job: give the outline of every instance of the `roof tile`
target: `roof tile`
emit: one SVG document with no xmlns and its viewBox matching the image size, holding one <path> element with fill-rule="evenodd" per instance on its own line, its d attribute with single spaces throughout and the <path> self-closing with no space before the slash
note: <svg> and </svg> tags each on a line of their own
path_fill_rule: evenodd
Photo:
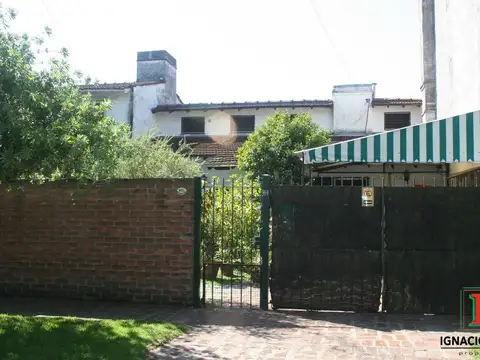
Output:
<svg viewBox="0 0 480 360">
<path fill-rule="evenodd" d="M 236 155 L 239 149 L 247 138 L 249 135 L 238 135 L 220 136 L 212 137 L 204 135 L 202 136 L 177 136 L 172 138 L 173 143 L 177 145 L 180 141 L 184 141 L 192 147 L 192 156 L 202 158 L 205 160 L 206 165 L 219 166 L 236 166 L 237 162 Z"/>
</svg>

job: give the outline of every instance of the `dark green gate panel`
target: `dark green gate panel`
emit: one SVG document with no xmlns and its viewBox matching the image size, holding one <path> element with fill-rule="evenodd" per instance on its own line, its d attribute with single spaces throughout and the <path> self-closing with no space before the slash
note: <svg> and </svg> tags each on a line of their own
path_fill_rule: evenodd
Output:
<svg viewBox="0 0 480 360">
<path fill-rule="evenodd" d="M 284 308 L 365 311 L 377 311 L 380 303 L 381 275 L 381 204 L 380 189 L 376 189 L 374 208 L 365 208 L 361 206 L 361 188 L 353 187 L 317 187 L 281 186 L 272 189 L 273 228 L 272 235 L 272 255 L 270 289 L 273 308 Z"/>
<path fill-rule="evenodd" d="M 480 268 L 478 260 L 480 253 L 480 243 L 477 231 L 480 223 L 480 188 L 385 188 L 385 217 L 386 267 L 385 271 L 386 283 L 386 297 L 384 305 L 387 312 L 449 313 L 458 315 L 459 307 L 459 294 L 462 287 L 479 286 L 478 276 Z"/>
</svg>

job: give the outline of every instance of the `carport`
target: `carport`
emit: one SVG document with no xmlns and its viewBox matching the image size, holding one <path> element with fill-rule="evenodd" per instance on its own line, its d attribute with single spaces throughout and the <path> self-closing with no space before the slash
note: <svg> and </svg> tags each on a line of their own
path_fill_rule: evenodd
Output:
<svg viewBox="0 0 480 360">
<path fill-rule="evenodd" d="M 441 164 L 462 163 L 471 163 L 480 162 L 480 111 L 465 114 L 410 126 L 350 140 L 318 147 L 307 149 L 297 152 L 305 165 L 322 169 L 359 164 L 382 165 L 380 172 L 387 173 L 386 165 L 394 166 L 401 165 L 406 169 L 410 166 L 431 165 L 443 166 Z"/>
</svg>

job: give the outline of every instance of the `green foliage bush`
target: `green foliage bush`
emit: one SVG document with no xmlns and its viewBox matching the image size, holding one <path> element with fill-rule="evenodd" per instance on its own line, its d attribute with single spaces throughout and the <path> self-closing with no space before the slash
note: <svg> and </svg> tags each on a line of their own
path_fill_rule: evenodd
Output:
<svg viewBox="0 0 480 360">
<path fill-rule="evenodd" d="M 120 147 L 120 154 L 117 165 L 114 172 L 111 177 L 124 179 L 133 178 L 191 178 L 202 175 L 201 164 L 188 156 L 192 149 L 188 145 L 181 143 L 177 151 L 173 151 L 168 139 L 161 139 L 152 141 L 152 133 L 135 138 L 124 137 Z"/>
</svg>

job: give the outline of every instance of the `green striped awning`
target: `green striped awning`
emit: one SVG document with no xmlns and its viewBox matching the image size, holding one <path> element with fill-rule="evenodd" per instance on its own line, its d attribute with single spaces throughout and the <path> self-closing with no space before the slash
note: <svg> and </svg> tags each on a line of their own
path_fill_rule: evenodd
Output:
<svg viewBox="0 0 480 360">
<path fill-rule="evenodd" d="M 480 111 L 410 126 L 394 130 L 319 147 L 298 152 L 303 158 L 305 164 L 328 162 L 405 163 L 442 163 L 465 162 L 480 162 Z"/>
</svg>

